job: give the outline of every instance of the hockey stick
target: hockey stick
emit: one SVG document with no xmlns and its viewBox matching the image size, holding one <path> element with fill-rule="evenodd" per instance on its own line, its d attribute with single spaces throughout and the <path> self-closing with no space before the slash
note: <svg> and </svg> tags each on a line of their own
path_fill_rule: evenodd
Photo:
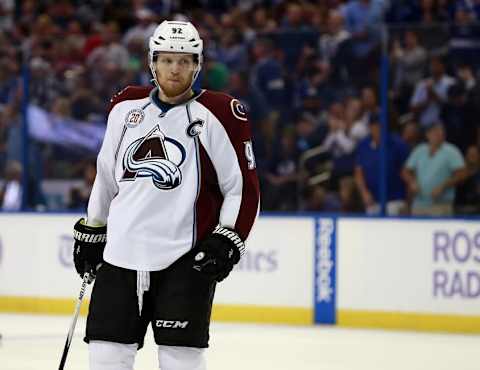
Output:
<svg viewBox="0 0 480 370">
<path fill-rule="evenodd" d="M 82 284 L 77 302 L 74 315 L 72 321 L 66 340 L 61 359 L 59 367 L 59 370 L 63 370 L 65 364 L 75 328 L 77 320 L 80 310 L 82 302 L 86 289 L 87 285 L 89 282 L 90 277 L 89 273 L 85 273 L 84 275 Z"/>
</svg>

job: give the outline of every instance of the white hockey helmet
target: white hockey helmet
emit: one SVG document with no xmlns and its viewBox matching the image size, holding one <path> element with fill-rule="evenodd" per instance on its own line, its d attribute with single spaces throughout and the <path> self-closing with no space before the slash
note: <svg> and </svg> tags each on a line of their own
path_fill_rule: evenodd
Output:
<svg viewBox="0 0 480 370">
<path fill-rule="evenodd" d="M 163 21 L 155 30 L 149 41 L 149 65 L 156 85 L 158 86 L 155 69 L 154 60 L 157 53 L 162 52 L 188 53 L 196 56 L 197 65 L 192 80 L 192 86 L 199 74 L 202 66 L 203 58 L 203 42 L 197 30 L 190 22 L 176 21 Z"/>
</svg>

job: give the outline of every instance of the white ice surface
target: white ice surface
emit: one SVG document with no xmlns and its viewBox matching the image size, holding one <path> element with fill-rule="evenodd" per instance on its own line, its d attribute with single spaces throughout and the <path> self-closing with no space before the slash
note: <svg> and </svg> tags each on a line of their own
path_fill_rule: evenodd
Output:
<svg viewBox="0 0 480 370">
<path fill-rule="evenodd" d="M 353 330 L 331 327 L 306 327 L 234 324 L 213 324 L 211 332 L 211 346 L 208 352 L 208 370 L 476 370 L 480 370 L 480 336 L 417 333 L 370 330 Z M 0 332 L 3 336 L 0 347 L 0 370 L 58 370 L 59 361 L 70 322 L 70 317 L 66 316 L 12 315 L 0 314 Z M 88 347 L 82 340 L 86 320 L 82 318 L 78 321 L 76 333 L 67 360 L 66 370 L 87 370 Z M 149 330 L 144 348 L 137 354 L 135 370 L 149 370 L 158 369 L 156 361 L 156 349 Z"/>
</svg>

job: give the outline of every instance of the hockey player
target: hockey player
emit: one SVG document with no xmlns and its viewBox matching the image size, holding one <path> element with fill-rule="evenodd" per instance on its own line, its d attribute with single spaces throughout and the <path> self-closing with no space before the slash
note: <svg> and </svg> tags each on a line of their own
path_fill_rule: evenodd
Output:
<svg viewBox="0 0 480 370">
<path fill-rule="evenodd" d="M 156 88 L 127 87 L 112 99 L 104 141 L 97 160 L 97 174 L 88 205 L 87 218 L 79 220 L 74 227 L 74 259 L 77 272 L 82 276 L 87 273 L 96 278 L 92 293 L 87 322 L 85 342 L 89 343 L 90 370 L 132 370 L 137 350 L 142 347 L 147 326 L 151 323 L 158 350 L 159 367 L 163 370 L 206 370 L 204 350 L 208 345 L 211 310 L 216 283 L 227 277 L 244 252 L 244 243 L 258 214 L 259 190 L 248 120 L 243 105 L 237 100 L 224 94 L 205 90 L 196 91 L 191 88 L 201 69 L 203 43 L 192 23 L 164 21 L 156 29 L 149 41 L 149 63 Z"/>
</svg>

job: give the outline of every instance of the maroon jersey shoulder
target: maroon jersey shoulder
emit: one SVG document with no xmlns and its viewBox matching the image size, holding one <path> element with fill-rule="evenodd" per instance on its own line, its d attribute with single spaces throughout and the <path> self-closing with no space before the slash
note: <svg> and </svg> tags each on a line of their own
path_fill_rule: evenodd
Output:
<svg viewBox="0 0 480 370">
<path fill-rule="evenodd" d="M 250 161 L 247 157 L 247 148 L 251 148 L 251 134 L 247 116 L 244 107 L 240 101 L 224 93 L 214 92 L 206 90 L 196 100 L 201 104 L 215 116 L 224 128 L 231 144 L 233 146 L 242 175 L 242 191 L 240 208 L 234 228 L 244 240 L 247 238 L 257 214 L 257 210 L 259 202 L 259 184 L 254 163 L 253 152 Z"/>
<path fill-rule="evenodd" d="M 224 126 L 235 123 L 235 121 L 242 122 L 248 122 L 246 111 L 244 105 L 237 99 L 227 94 L 208 90 L 205 90 L 196 100 L 212 112 Z"/>
<path fill-rule="evenodd" d="M 126 100 L 130 100 L 141 99 L 147 97 L 154 86 L 135 86 L 129 85 L 116 94 L 111 98 L 107 113 L 110 113 L 114 106 L 119 103 Z"/>
</svg>

